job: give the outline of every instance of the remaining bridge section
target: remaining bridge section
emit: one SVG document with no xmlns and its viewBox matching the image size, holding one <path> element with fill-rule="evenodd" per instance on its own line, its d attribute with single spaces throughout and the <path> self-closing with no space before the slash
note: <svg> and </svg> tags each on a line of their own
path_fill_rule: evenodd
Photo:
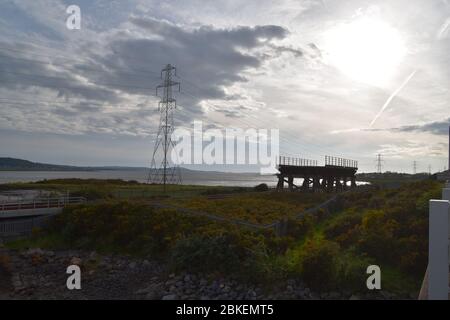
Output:
<svg viewBox="0 0 450 320">
<path fill-rule="evenodd" d="M 11 202 L 7 201 L 3 202 L 0 202 L 0 219 L 5 218 L 17 218 L 29 216 L 39 216 L 49 214 L 57 213 L 61 211 L 64 206 L 71 204 L 83 203 L 87 200 L 83 197 L 59 197 L 57 198 L 43 198 L 29 200 L 15 201 Z"/>
<path fill-rule="evenodd" d="M 63 196 L 65 197 L 53 198 L 45 198 L 25 199 L 17 201 L 6 201 L 0 202 L 0 238 L 13 237 L 28 234 L 36 227 L 42 227 L 55 215 L 61 212 L 64 207 L 70 204 L 85 203 L 86 199 L 82 197 L 75 197 Z"/>
<path fill-rule="evenodd" d="M 346 189 L 356 187 L 355 176 L 358 166 L 357 161 L 337 157 L 325 156 L 325 166 L 319 166 L 316 160 L 303 159 L 280 156 L 278 163 L 279 174 L 277 174 L 278 179 L 277 190 L 284 190 L 284 183 L 287 183 L 288 188 L 291 192 L 295 190 L 316 192 L 323 191 L 330 192 L 348 190 Z M 293 179 L 303 179 L 302 185 L 296 185 Z"/>
</svg>

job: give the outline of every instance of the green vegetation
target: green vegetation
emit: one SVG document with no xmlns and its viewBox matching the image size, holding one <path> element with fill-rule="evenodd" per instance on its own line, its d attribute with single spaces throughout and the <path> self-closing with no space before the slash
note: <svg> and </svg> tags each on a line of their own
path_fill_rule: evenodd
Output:
<svg viewBox="0 0 450 320">
<path fill-rule="evenodd" d="M 323 194 L 296 194 L 293 197 L 292 194 L 275 192 L 268 193 L 243 193 L 221 199 L 208 199 L 204 197 L 193 197 L 189 199 L 181 199 L 169 202 L 183 207 L 228 218 L 240 220 L 262 225 L 272 223 L 285 218 L 293 218 L 304 210 L 315 206 L 325 201 L 331 195 Z"/>
<path fill-rule="evenodd" d="M 373 185 L 377 185 L 386 188 L 396 188 L 400 186 L 405 183 L 409 183 L 424 180 L 430 179 L 430 175 L 427 173 L 423 173 L 411 174 L 405 173 L 391 172 L 387 171 L 382 173 L 357 173 L 356 177 L 358 181 L 362 181 L 369 182 Z"/>
<path fill-rule="evenodd" d="M 352 291 L 365 290 L 366 269 L 369 264 L 378 264 L 382 271 L 382 287 L 391 292 L 405 294 L 417 294 L 426 268 L 428 239 L 428 199 L 439 197 L 442 185 L 435 181 L 428 180 L 404 184 L 397 189 L 365 188 L 341 194 L 331 210 L 320 210 L 314 214 L 307 214 L 298 219 L 294 215 L 327 199 L 331 195 L 269 192 L 254 192 L 249 190 L 184 186 L 169 186 L 178 195 L 171 199 L 160 199 L 179 206 L 262 224 L 280 220 L 285 221 L 286 227 L 282 237 L 272 229 L 253 229 L 231 223 L 215 221 L 199 215 L 180 213 L 172 209 L 156 209 L 151 207 L 145 197 L 117 197 L 117 190 L 145 190 L 150 196 L 161 195 L 160 186 L 146 186 L 131 182 L 127 183 L 110 181 L 102 183 L 95 181 L 89 183 L 91 190 L 98 190 L 97 183 L 109 193 L 99 196 L 95 202 L 66 208 L 47 229 L 37 233 L 30 239 L 18 241 L 8 244 L 13 247 L 36 246 L 55 248 L 74 248 L 148 256 L 167 262 L 173 270 L 186 270 L 214 275 L 234 275 L 246 280 L 270 285 L 276 280 L 290 278 L 300 279 L 316 290 L 334 290 L 338 288 Z M 44 185 L 70 187 L 89 188 L 81 181 L 53 181 L 35 184 L 42 188 Z M 229 196 L 207 199 L 208 190 L 231 192 Z"/>
<path fill-rule="evenodd" d="M 64 194 L 68 192 L 72 196 L 81 196 L 85 197 L 89 200 L 120 199 L 141 199 L 164 198 L 168 195 L 175 198 L 217 194 L 235 193 L 248 191 L 252 188 L 238 187 L 223 187 L 219 186 L 215 187 L 209 186 L 183 185 L 166 185 L 167 193 L 163 193 L 163 187 L 159 185 L 143 184 L 136 181 L 127 181 L 116 179 L 100 180 L 102 179 L 52 179 L 35 182 L 0 184 L 0 191 L 13 190 L 19 189 L 24 190 L 30 189 L 41 190 L 57 191 Z"/>
</svg>

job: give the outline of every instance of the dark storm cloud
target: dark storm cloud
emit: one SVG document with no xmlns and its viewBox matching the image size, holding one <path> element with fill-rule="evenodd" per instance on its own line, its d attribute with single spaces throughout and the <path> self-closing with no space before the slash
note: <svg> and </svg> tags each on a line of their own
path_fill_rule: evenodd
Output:
<svg viewBox="0 0 450 320">
<path fill-rule="evenodd" d="M 282 39 L 288 35 L 287 29 L 274 25 L 250 27 L 238 27 L 226 29 L 219 29 L 209 26 L 188 29 L 163 21 L 150 18 L 132 17 L 130 20 L 133 26 L 137 26 L 140 37 L 132 37 L 118 33 L 111 42 L 107 44 L 108 54 L 95 57 L 96 63 L 100 63 L 111 72 L 110 79 L 121 79 L 121 82 L 127 81 L 118 69 L 126 69 L 132 72 L 140 72 L 140 80 L 135 77 L 129 79 L 129 83 L 137 87 L 147 86 L 154 87 L 162 80 L 157 78 L 162 67 L 169 63 L 177 67 L 177 81 L 181 82 L 182 92 L 177 98 L 181 105 L 193 112 L 198 111 L 197 103 L 203 99 L 234 99 L 239 97 L 226 94 L 223 87 L 234 83 L 248 81 L 241 73 L 250 68 L 258 68 L 264 61 L 251 50 L 263 48 L 273 40 Z M 143 94 L 149 94 L 149 89 L 130 88 L 129 92 L 137 92 Z"/>
</svg>

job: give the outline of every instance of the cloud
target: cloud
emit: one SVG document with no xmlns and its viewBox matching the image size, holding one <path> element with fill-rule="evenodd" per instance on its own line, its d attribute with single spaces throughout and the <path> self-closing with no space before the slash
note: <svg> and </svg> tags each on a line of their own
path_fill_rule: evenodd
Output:
<svg viewBox="0 0 450 320">
<path fill-rule="evenodd" d="M 153 112 L 157 99 L 154 89 L 161 82 L 160 71 L 168 62 L 178 67 L 176 80 L 182 83 L 182 92 L 176 94 L 181 113 L 177 117 L 177 123 L 181 125 L 201 116 L 205 112 L 198 102 L 205 100 L 234 101 L 242 99 L 241 95 L 225 90 L 230 86 L 248 81 L 245 73 L 262 65 L 266 61 L 260 56 L 261 51 L 271 52 L 275 49 L 300 54 L 294 49 L 275 45 L 274 41 L 285 39 L 289 33 L 286 29 L 275 25 L 239 26 L 228 28 L 218 28 L 211 26 L 199 26 L 191 27 L 173 24 L 165 20 L 132 15 L 124 26 L 100 33 L 96 39 L 89 38 L 72 48 L 77 57 L 70 63 L 72 55 L 64 59 L 50 50 L 43 51 L 32 44 L 10 43 L 7 50 L 0 50 L 0 89 L 17 98 L 19 91 L 29 92 L 36 102 L 34 106 L 25 106 L 20 109 L 16 108 L 8 117 L 3 113 L 14 108 L 13 103 L 5 104 L 0 119 L 7 128 L 11 128 L 13 121 L 19 124 L 19 129 L 76 134 L 76 133 L 99 132 L 119 134 L 148 134 L 157 128 L 157 114 Z M 38 100 L 44 97 L 53 101 L 53 105 L 41 105 Z M 42 120 L 45 116 L 53 119 L 53 124 L 47 128 Z M 29 110 L 33 108 L 40 117 L 36 118 Z M 234 117 L 231 110 L 225 116 Z"/>
<path fill-rule="evenodd" d="M 197 98 L 186 99 L 190 104 L 195 103 L 203 99 L 228 99 L 223 87 L 248 80 L 243 74 L 246 70 L 259 67 L 263 62 L 254 50 L 263 48 L 274 40 L 282 39 L 288 35 L 287 30 L 281 27 L 272 25 L 251 27 L 215 28 L 211 26 L 205 26 L 190 28 L 173 24 L 167 21 L 144 17 L 132 16 L 130 20 L 131 24 L 138 27 L 135 36 L 117 34 L 106 46 L 107 54 L 95 57 L 96 61 L 101 63 L 112 72 L 117 68 L 135 70 L 147 66 L 156 72 L 168 63 L 175 65 L 184 89 Z M 197 84 L 192 85 L 191 80 Z M 149 91 L 139 90 L 143 93 Z"/>
<path fill-rule="evenodd" d="M 426 132 L 431 133 L 437 135 L 448 135 L 449 133 L 450 119 L 449 117 L 447 120 L 431 122 L 424 124 L 416 125 L 412 125 L 402 126 L 398 128 L 393 128 L 392 130 L 396 131 L 405 132 Z"/>
</svg>

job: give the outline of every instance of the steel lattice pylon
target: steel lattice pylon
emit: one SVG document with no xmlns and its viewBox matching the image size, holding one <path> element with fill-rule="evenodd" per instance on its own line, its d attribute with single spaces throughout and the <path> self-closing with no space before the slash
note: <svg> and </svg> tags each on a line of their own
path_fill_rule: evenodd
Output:
<svg viewBox="0 0 450 320">
<path fill-rule="evenodd" d="M 176 101 L 172 96 L 172 87 L 177 85 L 180 92 L 180 83 L 172 80 L 173 75 L 176 75 L 176 68 L 169 64 L 161 71 L 161 78 L 163 78 L 163 72 L 164 74 L 164 82 L 156 87 L 156 95 L 158 95 L 158 89 L 163 88 L 163 96 L 160 101 L 158 107 L 160 114 L 160 121 L 156 138 L 148 179 L 148 183 L 163 184 L 165 189 L 166 184 L 177 184 L 181 183 L 181 176 L 179 167 L 169 161 L 170 154 L 170 150 L 175 147 L 171 138 L 174 128 L 173 112 L 176 108 Z"/>
</svg>

